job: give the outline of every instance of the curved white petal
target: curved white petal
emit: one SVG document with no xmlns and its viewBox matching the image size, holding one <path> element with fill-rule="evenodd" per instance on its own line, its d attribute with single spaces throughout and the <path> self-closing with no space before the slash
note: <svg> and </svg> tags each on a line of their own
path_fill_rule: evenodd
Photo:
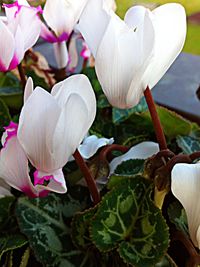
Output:
<svg viewBox="0 0 200 267">
<path fill-rule="evenodd" d="M 73 29 L 78 19 L 86 0 L 82 1 L 73 0 L 73 1 L 67 0 L 69 1 L 63 0 L 47 0 L 45 5 L 44 8 L 43 16 L 45 20 L 48 25 L 55 33 L 58 37 L 64 33 L 69 37 L 69 36 Z"/>
<path fill-rule="evenodd" d="M 115 0 L 104 0 L 104 9 L 108 12 L 110 12 L 112 9 L 112 11 L 116 11 L 117 7 Z"/>
<path fill-rule="evenodd" d="M 0 36 L 3 37 L 3 41 L 0 42 L 0 71 L 6 71 L 8 68 L 14 55 L 15 46 L 15 42 L 13 34 L 9 31 L 8 27 L 0 20 Z"/>
<path fill-rule="evenodd" d="M 14 36 L 15 40 L 15 54 L 13 59 L 13 63 L 12 62 L 11 65 L 13 64 L 13 66 L 14 67 L 10 66 L 10 69 L 12 69 L 16 67 L 22 60 L 24 56 L 25 51 L 24 48 L 24 36 L 22 32 L 22 30 L 20 26 L 17 26 L 16 32 Z"/>
<path fill-rule="evenodd" d="M 24 103 L 25 103 L 33 92 L 34 87 L 32 78 L 30 77 L 29 77 L 26 83 L 26 85 L 24 91 Z"/>
<path fill-rule="evenodd" d="M 96 114 L 96 100 L 95 95 L 89 80 L 86 75 L 80 74 L 76 74 L 78 75 L 73 75 L 61 82 L 56 84 L 52 89 L 51 93 L 54 97 L 62 109 L 64 107 L 68 100 L 71 94 L 78 94 L 82 99 L 84 101 L 88 111 L 88 122 L 90 126 L 93 122 Z"/>
<path fill-rule="evenodd" d="M 134 29 L 135 29 L 142 24 L 145 18 L 147 10 L 145 7 L 141 6 L 132 6 L 126 13 L 124 19 L 125 23 L 130 27 Z"/>
<path fill-rule="evenodd" d="M 161 6 L 152 11 L 153 17 L 153 21 L 155 33 L 155 53 L 153 58 L 151 62 L 144 75 L 143 80 L 152 88 L 162 77 L 174 61 L 181 51 L 183 47 L 185 41 L 186 33 L 186 16 L 184 8 L 179 4 L 174 3 L 170 3 Z"/>
<path fill-rule="evenodd" d="M 67 68 L 70 72 L 74 72 L 74 70 L 75 70 L 77 66 L 79 61 L 79 57 L 77 47 L 77 41 L 80 36 L 80 34 L 75 33 L 72 37 L 70 41 L 68 51 L 69 49 L 69 62 Z"/>
<path fill-rule="evenodd" d="M 190 235 L 194 245 L 200 248 L 200 238 L 199 234 L 200 218 L 200 203 L 199 199 L 200 183 L 200 163 L 194 164 L 186 164 L 182 163 L 175 165 L 172 171 L 171 178 L 171 186 L 172 192 L 175 196 L 182 204 L 186 212 L 187 216 Z"/>
<path fill-rule="evenodd" d="M 130 108 L 135 104 L 133 100 L 133 94 L 141 95 L 143 91 L 140 84 L 141 79 L 143 72 L 151 57 L 154 44 L 154 33 L 152 23 L 148 12 L 146 12 L 143 22 L 137 29 L 131 28 L 116 16 L 111 16 L 110 22 L 104 35 L 97 51 L 95 67 L 97 74 L 97 76 L 102 86 L 102 88 L 110 103 L 114 106 L 120 108 Z"/>
<path fill-rule="evenodd" d="M 146 159 L 159 152 L 159 146 L 157 143 L 151 142 L 145 141 L 147 142 L 143 142 L 132 147 L 128 152 L 121 156 L 117 157 L 111 161 L 110 166 L 110 174 L 114 173 L 114 171 L 118 165 L 119 165 L 124 161 L 126 161 L 130 159 Z"/>
<path fill-rule="evenodd" d="M 56 170 L 55 164 L 55 160 L 52 156 L 51 148 L 49 144 L 52 144 L 52 140 L 55 129 L 61 110 L 56 101 L 48 92 L 41 88 L 37 87 L 25 103 L 22 109 L 19 120 L 18 136 L 20 143 L 34 167 L 40 171 L 47 172 L 47 173 Z"/>
<path fill-rule="evenodd" d="M 46 190 L 58 193 L 62 193 L 62 194 L 67 192 L 67 189 L 64 175 L 61 168 L 49 174 L 48 173 L 36 172 L 37 174 L 37 184 L 35 179 L 35 187 L 38 191 L 42 191 L 42 190 L 46 191 Z M 43 185 L 45 181 L 49 183 L 47 185 Z"/>
<path fill-rule="evenodd" d="M 26 51 L 34 45 L 38 39 L 41 31 L 41 22 L 39 17 L 38 16 L 38 9 L 30 7 L 24 6 L 23 5 L 20 9 L 18 16 L 19 16 L 18 21 L 22 31 L 24 40 L 24 52 Z"/>
<path fill-rule="evenodd" d="M 53 141 L 53 146 L 52 150 L 55 159 L 60 168 L 64 166 L 67 162 L 69 158 L 75 151 L 78 147 L 89 129 L 91 125 L 89 115 L 86 104 L 81 97 L 77 94 L 73 92 L 68 99 L 63 109 L 55 129 Z"/>
<path fill-rule="evenodd" d="M 97 151 L 100 148 L 107 145 L 111 145 L 114 141 L 114 139 L 112 138 L 109 139 L 105 138 L 98 138 L 97 136 L 93 135 L 86 137 L 83 141 L 81 145 L 80 145 L 78 149 L 81 155 L 84 159 L 88 159 L 94 155 Z"/>
<path fill-rule="evenodd" d="M 58 67 L 58 68 L 62 69 L 60 68 L 65 68 L 67 66 L 69 59 L 66 43 L 64 40 L 63 42 L 55 43 L 54 44 L 54 51 L 56 60 Z"/>
<path fill-rule="evenodd" d="M 1 150 L 0 155 L 0 177 L 4 179 L 6 183 L 18 190 L 19 190 L 25 193 L 31 197 L 34 197 L 38 195 L 32 183 L 31 182 L 29 174 L 28 161 L 27 157 L 18 141 L 17 136 L 13 136 L 13 137 L 9 139 L 5 147 Z"/>
<path fill-rule="evenodd" d="M 77 29 L 80 31 L 89 47 L 92 52 L 94 57 L 96 57 L 96 52 L 99 45 L 109 22 L 109 16 L 103 8 L 103 0 L 89 0 L 84 10 L 83 11 L 78 24 Z"/>
</svg>

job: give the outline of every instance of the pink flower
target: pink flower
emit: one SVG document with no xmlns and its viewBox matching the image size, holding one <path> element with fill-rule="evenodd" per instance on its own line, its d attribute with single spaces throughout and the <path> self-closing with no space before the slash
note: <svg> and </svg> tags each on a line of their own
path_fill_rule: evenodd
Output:
<svg viewBox="0 0 200 267">
<path fill-rule="evenodd" d="M 41 10 L 40 7 L 36 8 L 20 5 L 17 1 L 12 4 L 7 4 L 9 5 L 3 4 L 4 9 L 5 7 L 6 17 L 0 17 L 0 33 L 1 37 L 0 46 L 0 71 L 5 72 L 14 69 L 22 60 L 26 51 L 34 45 L 39 37 L 41 29 L 41 23 L 38 14 Z"/>
</svg>

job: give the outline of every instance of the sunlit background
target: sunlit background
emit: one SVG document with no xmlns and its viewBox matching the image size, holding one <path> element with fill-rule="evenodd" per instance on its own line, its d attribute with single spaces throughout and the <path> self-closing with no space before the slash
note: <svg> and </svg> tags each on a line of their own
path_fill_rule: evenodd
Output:
<svg viewBox="0 0 200 267">
<path fill-rule="evenodd" d="M 157 5 L 166 3 L 173 2 L 181 3 L 186 9 L 187 14 L 188 18 L 188 29 L 187 40 L 184 49 L 185 52 L 187 52 L 200 55 L 200 0 L 116 0 L 118 8 L 117 13 L 121 16 L 123 17 L 126 11 L 130 6 L 138 4 L 143 4 L 148 6 L 152 8 Z"/>
</svg>

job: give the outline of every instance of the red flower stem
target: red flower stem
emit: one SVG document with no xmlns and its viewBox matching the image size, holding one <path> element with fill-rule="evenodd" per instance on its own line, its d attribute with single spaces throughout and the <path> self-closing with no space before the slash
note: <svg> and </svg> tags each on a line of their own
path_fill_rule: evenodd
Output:
<svg viewBox="0 0 200 267">
<path fill-rule="evenodd" d="M 165 150 L 167 149 L 167 145 L 165 137 L 161 124 L 156 108 L 155 103 L 152 96 L 151 91 L 147 85 L 146 91 L 145 89 L 144 94 L 144 95 L 149 109 L 153 124 L 156 136 L 159 146 L 160 150 Z"/>
<path fill-rule="evenodd" d="M 18 65 L 18 70 L 20 77 L 21 83 L 24 90 L 25 88 L 26 82 L 27 80 L 25 75 L 24 70 L 21 63 Z"/>
<path fill-rule="evenodd" d="M 97 188 L 96 183 L 91 174 L 89 169 L 81 155 L 77 149 L 73 155 L 79 167 L 83 174 L 87 184 L 92 197 L 93 201 L 95 205 L 100 202 L 100 195 Z"/>
</svg>

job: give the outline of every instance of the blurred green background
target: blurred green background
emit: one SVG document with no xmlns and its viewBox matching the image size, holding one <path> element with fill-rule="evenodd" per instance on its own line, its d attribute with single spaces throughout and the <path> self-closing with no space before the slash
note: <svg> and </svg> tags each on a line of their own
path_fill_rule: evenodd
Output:
<svg viewBox="0 0 200 267">
<path fill-rule="evenodd" d="M 138 4 L 154 4 L 154 3 L 158 4 L 162 4 L 171 2 L 175 2 L 180 3 L 185 7 L 187 15 L 189 16 L 196 13 L 200 12 L 200 0 L 150 0 L 116 0 L 117 4 L 118 7 L 117 12 L 121 17 L 123 17 L 127 9 L 133 5 Z M 200 25 L 196 25 L 192 23 L 188 23 L 188 28 L 187 39 L 184 47 L 184 51 L 189 53 L 198 54 L 200 55 Z"/>
</svg>

